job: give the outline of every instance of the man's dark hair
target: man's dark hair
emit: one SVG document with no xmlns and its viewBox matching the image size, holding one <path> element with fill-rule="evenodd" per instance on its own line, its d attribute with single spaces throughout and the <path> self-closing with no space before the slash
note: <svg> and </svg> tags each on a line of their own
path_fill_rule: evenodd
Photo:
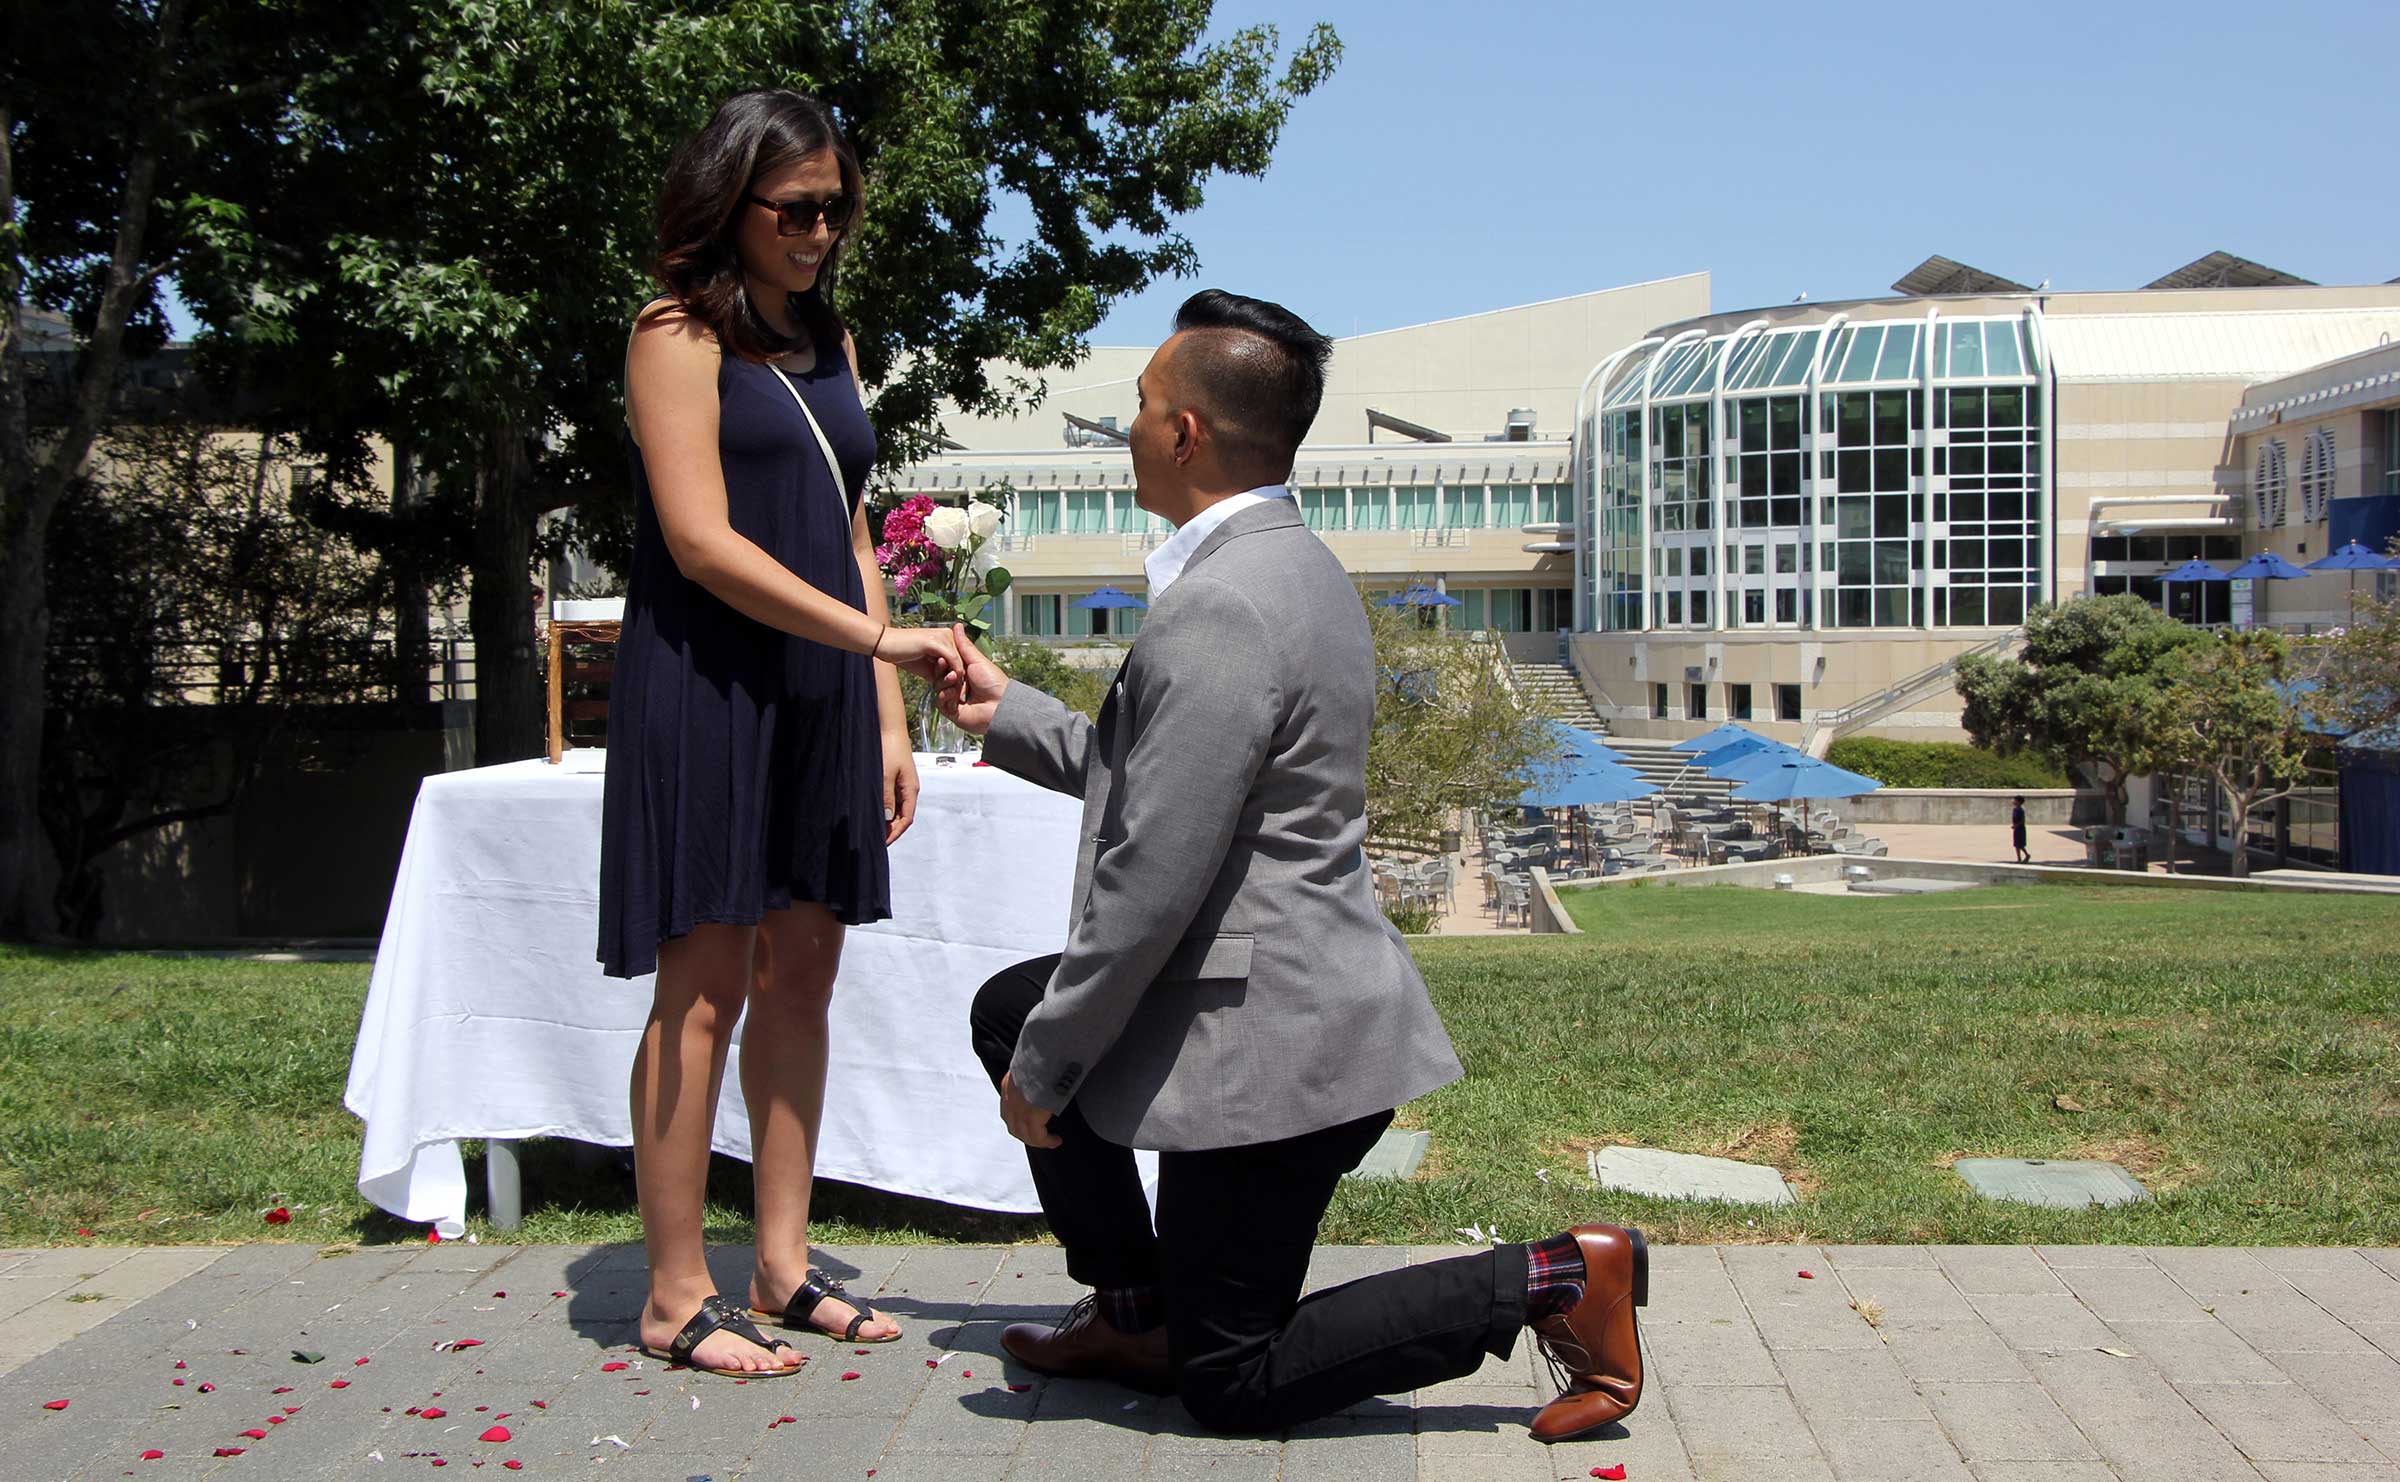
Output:
<svg viewBox="0 0 2400 1482">
<path fill-rule="evenodd" d="M 1178 310 L 1173 329 L 1187 338 L 1175 358 L 1175 373 L 1181 385 L 1207 419 L 1227 465 L 1265 484 L 1282 481 L 1291 471 L 1298 449 L 1321 405 L 1333 342 L 1280 304 L 1212 289 L 1192 295 Z"/>
</svg>

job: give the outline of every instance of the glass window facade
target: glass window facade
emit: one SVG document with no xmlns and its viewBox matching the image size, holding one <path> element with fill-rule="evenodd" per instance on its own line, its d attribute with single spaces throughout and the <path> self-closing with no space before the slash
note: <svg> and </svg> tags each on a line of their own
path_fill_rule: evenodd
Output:
<svg viewBox="0 0 2400 1482">
<path fill-rule="evenodd" d="M 1627 357 L 1599 399 L 1586 527 L 1592 531 L 1586 593 L 1595 625 L 1605 631 L 1684 627 L 1968 628 L 2019 624 L 2046 584 L 2040 368 L 2025 318 L 1885 320 L 1749 334 L 1725 356 L 1722 339 L 1687 342 L 1652 358 Z"/>
</svg>

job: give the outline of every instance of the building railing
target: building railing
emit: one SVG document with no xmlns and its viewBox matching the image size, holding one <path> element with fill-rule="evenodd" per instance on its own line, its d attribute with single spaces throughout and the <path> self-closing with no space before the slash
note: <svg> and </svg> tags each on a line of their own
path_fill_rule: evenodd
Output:
<svg viewBox="0 0 2400 1482">
<path fill-rule="evenodd" d="M 1437 549 L 1466 550 L 1472 546 L 1472 531 L 1461 528 L 1421 528 L 1410 531 L 1414 549 Z"/>
</svg>

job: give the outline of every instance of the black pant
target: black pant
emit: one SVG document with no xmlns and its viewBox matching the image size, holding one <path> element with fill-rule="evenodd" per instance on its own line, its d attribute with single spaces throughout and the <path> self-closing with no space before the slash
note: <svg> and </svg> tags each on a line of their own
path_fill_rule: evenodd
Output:
<svg viewBox="0 0 2400 1482">
<path fill-rule="evenodd" d="M 1027 1150 L 1035 1187 L 1075 1280 L 1100 1288 L 1157 1284 L 1163 1291 L 1170 1351 L 1182 1399 L 1193 1418 L 1214 1429 L 1254 1433 L 1286 1429 L 1376 1395 L 1399 1393 L 1476 1372 L 1486 1353 L 1506 1358 L 1525 1322 L 1526 1255 L 1521 1245 L 1392 1271 L 1300 1297 L 1319 1225 L 1340 1177 L 1356 1165 L 1391 1120 L 1389 1111 L 1281 1141 L 1200 1151 L 1161 1153 L 1155 1232 L 1130 1149 L 1098 1136 L 1071 1104 L 1050 1121 L 1062 1147 Z M 1026 1018 L 1041 1001 L 1058 957 L 1019 964 L 990 980 L 977 994 L 971 1020 L 974 1048 L 996 1085 L 1008 1069 Z"/>
</svg>

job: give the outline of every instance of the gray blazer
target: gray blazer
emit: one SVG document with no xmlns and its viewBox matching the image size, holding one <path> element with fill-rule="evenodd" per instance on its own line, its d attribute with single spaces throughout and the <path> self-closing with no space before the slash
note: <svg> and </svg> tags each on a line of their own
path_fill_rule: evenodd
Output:
<svg viewBox="0 0 2400 1482">
<path fill-rule="evenodd" d="M 1055 1112 L 1072 1100 L 1103 1138 L 1137 1147 L 1181 1152 L 1286 1139 L 1389 1109 L 1457 1079 L 1463 1072 L 1400 935 L 1380 913 L 1365 856 L 1364 775 L 1377 675 L 1369 628 L 1348 575 L 1285 498 L 1237 511 L 1215 530 L 1152 609 L 1094 725 L 1027 684 L 1008 686 L 986 739 L 985 759 L 1021 777 L 1085 800 L 1068 944 L 1042 1003 L 1026 1022 L 1011 1069 L 1020 1092 Z"/>
</svg>

